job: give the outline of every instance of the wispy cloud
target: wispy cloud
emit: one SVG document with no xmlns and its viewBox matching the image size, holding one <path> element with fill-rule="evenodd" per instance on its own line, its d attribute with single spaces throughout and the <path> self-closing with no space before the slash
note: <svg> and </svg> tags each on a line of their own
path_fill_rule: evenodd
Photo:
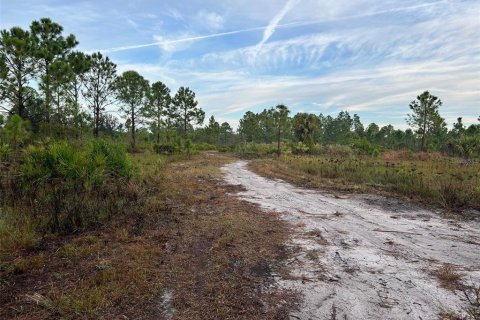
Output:
<svg viewBox="0 0 480 320">
<path fill-rule="evenodd" d="M 301 1 L 299 0 L 288 0 L 284 7 L 282 8 L 280 12 L 277 13 L 266 27 L 265 27 L 261 41 L 257 44 L 257 52 L 261 51 L 262 46 L 264 45 L 273 34 L 281 21 L 290 10 Z"/>
<path fill-rule="evenodd" d="M 362 14 L 345 16 L 328 19 L 322 19 L 299 21 L 290 22 L 281 24 L 280 22 L 289 11 L 302 0 L 289 0 L 279 13 L 272 19 L 268 25 L 256 27 L 240 29 L 231 31 L 194 36 L 161 41 L 152 42 L 143 44 L 122 46 L 103 49 L 97 49 L 91 51 L 100 51 L 106 53 L 138 49 L 157 46 L 163 46 L 183 42 L 188 42 L 228 36 L 244 33 L 259 31 L 264 31 L 262 39 L 256 46 L 256 51 L 258 52 L 278 28 L 288 28 L 303 27 L 311 25 L 361 18 L 365 18 L 384 14 L 398 12 L 413 10 L 423 8 L 437 6 L 450 1 L 439 1 L 411 6 L 399 7 L 386 10 L 381 10 Z M 182 19 L 181 13 L 173 9 L 169 9 L 173 12 L 174 19 Z M 210 19 L 215 20 L 219 23 L 220 18 L 211 16 Z M 215 24 L 215 22 L 210 22 Z"/>
<path fill-rule="evenodd" d="M 197 19 L 199 20 L 199 23 L 206 25 L 207 28 L 212 31 L 217 31 L 223 28 L 225 21 L 225 20 L 222 16 L 215 12 L 210 12 L 205 10 L 201 10 L 197 15 Z"/>
</svg>

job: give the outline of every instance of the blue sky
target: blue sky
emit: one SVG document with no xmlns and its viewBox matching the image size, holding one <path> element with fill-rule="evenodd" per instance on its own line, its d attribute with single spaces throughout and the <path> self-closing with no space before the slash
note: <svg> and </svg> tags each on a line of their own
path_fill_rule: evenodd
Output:
<svg viewBox="0 0 480 320">
<path fill-rule="evenodd" d="M 426 89 L 439 96 L 444 104 L 440 111 L 450 125 L 461 115 L 466 123 L 474 123 L 480 114 L 480 0 L 436 0 L 428 1 L 398 0 L 254 0 L 215 1 L 211 0 L 154 1 L 150 0 L 116 1 L 104 0 L 77 1 L 61 0 L 0 0 L 0 29 L 18 26 L 27 28 L 32 20 L 49 17 L 64 26 L 65 32 L 75 34 L 80 42 L 78 49 L 90 52 L 100 50 L 108 54 L 117 65 L 119 72 L 135 69 L 151 81 L 164 81 L 174 93 L 181 86 L 188 86 L 196 92 L 199 103 L 209 117 L 212 113 L 220 121 L 229 121 L 234 127 L 247 110 L 259 111 L 279 103 L 287 104 L 294 113 L 301 111 L 334 115 L 342 110 L 358 113 L 364 123 L 392 124 L 404 129 L 409 102 Z"/>
</svg>

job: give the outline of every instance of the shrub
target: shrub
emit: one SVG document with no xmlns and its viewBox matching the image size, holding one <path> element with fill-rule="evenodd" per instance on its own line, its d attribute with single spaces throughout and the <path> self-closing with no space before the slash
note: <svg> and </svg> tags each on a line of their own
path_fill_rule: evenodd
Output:
<svg viewBox="0 0 480 320">
<path fill-rule="evenodd" d="M 63 181 L 70 179 L 79 179 L 84 173 L 82 172 L 83 168 L 82 159 L 78 151 L 71 145 L 65 142 L 55 143 L 47 147 L 39 146 L 29 146 L 25 151 L 25 161 L 21 168 L 21 173 L 23 177 L 23 181 L 28 185 L 43 185 L 56 179 Z"/>
<path fill-rule="evenodd" d="M 476 136 L 464 136 L 457 139 L 452 139 L 447 143 L 447 147 L 452 154 L 454 155 L 466 158 L 476 157 L 480 157 L 480 137 Z"/>
<path fill-rule="evenodd" d="M 189 157 L 195 150 L 195 146 L 191 140 L 192 139 L 186 139 L 183 145 L 183 150 Z"/>
<path fill-rule="evenodd" d="M 29 125 L 28 121 L 23 120 L 20 116 L 16 115 L 12 115 L 7 121 L 3 130 L 5 135 L 12 145 L 17 146 L 22 143 L 30 137 L 31 133 L 27 129 Z"/>
<path fill-rule="evenodd" d="M 342 145 L 320 145 L 318 149 L 318 154 L 325 155 L 330 157 L 343 158 L 349 158 L 354 156 L 355 154 L 353 150 L 350 146 Z"/>
<path fill-rule="evenodd" d="M 163 154 L 170 155 L 175 153 L 175 146 L 171 144 L 154 144 L 153 149 L 155 153 L 159 154 Z"/>
<path fill-rule="evenodd" d="M 351 145 L 353 149 L 358 150 L 360 153 L 376 157 L 380 154 L 379 150 L 366 139 L 364 138 L 362 139 L 357 139 L 353 141 Z"/>
<path fill-rule="evenodd" d="M 309 152 L 310 150 L 310 148 L 305 144 L 301 142 L 296 142 L 298 143 L 292 143 L 291 146 L 291 150 L 293 154 L 305 154 Z"/>
<path fill-rule="evenodd" d="M 124 177 L 128 178 L 131 177 L 132 171 L 132 166 L 127 156 L 125 149 L 115 144 L 106 142 L 105 140 L 93 140 L 89 145 L 87 152 L 87 158 L 90 162 L 90 170 L 95 170 L 92 165 L 99 165 L 103 164 L 105 169 L 105 175 L 113 177 Z"/>
<path fill-rule="evenodd" d="M 212 151 L 217 149 L 216 146 L 208 143 L 200 143 L 195 145 L 195 149 L 199 151 Z"/>
<path fill-rule="evenodd" d="M 26 149 L 24 162 L 20 168 L 20 188 L 15 196 L 21 198 L 23 203 L 32 214 L 42 231 L 69 232 L 102 222 L 112 214 L 119 211 L 122 206 L 129 198 L 123 190 L 129 185 L 128 180 L 133 176 L 133 168 L 124 149 L 117 145 L 101 140 L 90 142 L 84 151 L 66 142 L 56 142 L 46 146 L 31 146 Z M 16 181 L 12 181 L 11 187 L 15 189 Z M 119 183 L 119 178 L 125 181 Z"/>
<path fill-rule="evenodd" d="M 0 161 L 2 161 L 8 159 L 11 153 L 11 148 L 9 144 L 5 143 L 0 141 Z"/>
</svg>

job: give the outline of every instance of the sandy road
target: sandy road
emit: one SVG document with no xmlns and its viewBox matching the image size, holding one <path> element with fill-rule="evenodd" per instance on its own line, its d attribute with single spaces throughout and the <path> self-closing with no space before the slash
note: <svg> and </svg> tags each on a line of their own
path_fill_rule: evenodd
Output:
<svg viewBox="0 0 480 320">
<path fill-rule="evenodd" d="M 465 275 L 463 282 L 480 283 L 480 224 L 472 222 L 464 223 L 439 218 L 435 213 L 407 204 L 377 196 L 354 196 L 338 199 L 329 194 L 295 187 L 283 181 L 266 179 L 248 170 L 246 161 L 238 161 L 222 168 L 225 174 L 225 179 L 229 184 L 242 185 L 246 190 L 237 194 L 241 198 L 260 205 L 263 209 L 281 212 L 284 219 L 296 226 L 291 245 L 299 246 L 301 250 L 291 263 L 294 279 L 278 279 L 278 286 L 297 290 L 303 294 L 303 304 L 301 310 L 291 315 L 291 319 L 437 319 L 441 308 L 460 311 L 468 304 L 461 292 L 454 292 L 441 288 L 436 278 L 430 275 L 430 271 L 446 263 L 452 264 Z M 312 252 L 318 253 L 318 261 Z"/>
</svg>

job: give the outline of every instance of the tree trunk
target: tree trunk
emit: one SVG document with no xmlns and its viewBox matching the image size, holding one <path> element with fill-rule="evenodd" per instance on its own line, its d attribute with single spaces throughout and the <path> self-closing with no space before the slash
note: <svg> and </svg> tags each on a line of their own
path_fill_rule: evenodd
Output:
<svg viewBox="0 0 480 320">
<path fill-rule="evenodd" d="M 78 97 L 79 95 L 77 81 L 75 78 L 74 89 L 74 119 L 73 124 L 76 129 L 77 129 L 75 134 L 77 139 L 80 138 L 81 135 L 80 130 L 81 132 L 79 121 L 79 112 Z"/>
<path fill-rule="evenodd" d="M 132 151 L 135 151 L 136 144 L 135 137 L 135 120 L 134 107 L 131 107 L 131 128 L 132 146 Z"/>
<path fill-rule="evenodd" d="M 421 147 L 422 151 L 426 151 L 425 144 L 426 133 L 427 117 L 427 109 L 425 104 L 424 109 L 424 117 L 423 122 L 422 139 L 422 145 Z"/>
<path fill-rule="evenodd" d="M 277 140 L 277 155 L 280 156 L 280 142 L 281 130 L 279 127 L 278 131 Z"/>
<path fill-rule="evenodd" d="M 185 106 L 184 108 L 184 138 L 186 138 L 187 134 L 187 110 Z"/>
<path fill-rule="evenodd" d="M 160 123 L 161 119 L 160 116 L 158 116 L 157 121 L 157 144 L 161 143 L 160 142 Z"/>
<path fill-rule="evenodd" d="M 45 118 L 47 123 L 50 123 L 50 112 L 51 94 L 50 85 L 49 68 L 49 64 L 47 61 L 45 64 L 45 81 L 46 79 L 45 86 Z"/>
<path fill-rule="evenodd" d="M 94 137 L 97 138 L 98 138 L 99 134 L 99 108 L 98 103 L 95 103 L 94 108 Z"/>
<path fill-rule="evenodd" d="M 19 71 L 17 76 L 18 88 L 18 92 L 17 97 L 18 101 L 18 115 L 23 119 L 25 119 L 25 109 L 23 93 L 23 88 L 21 76 L 21 71 Z M 20 64 L 19 68 L 22 69 L 21 65 Z"/>
</svg>

